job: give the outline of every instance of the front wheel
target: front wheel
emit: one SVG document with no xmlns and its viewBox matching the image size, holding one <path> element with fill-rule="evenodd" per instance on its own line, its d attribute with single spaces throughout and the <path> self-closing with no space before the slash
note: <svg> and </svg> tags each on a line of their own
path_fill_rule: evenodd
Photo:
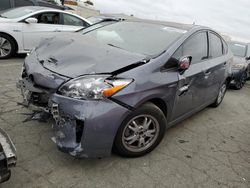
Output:
<svg viewBox="0 0 250 188">
<path fill-rule="evenodd" d="M 210 105 L 213 107 L 218 107 L 222 102 L 226 93 L 227 89 L 227 83 L 226 82 L 220 87 L 218 95 L 214 103 Z"/>
<path fill-rule="evenodd" d="M 144 155 L 152 151 L 161 141 L 165 133 L 166 124 L 166 120 L 164 115 L 162 111 L 155 105 L 151 103 L 146 103 L 131 113 L 125 120 L 120 127 L 117 133 L 114 144 L 114 151 L 120 155 L 126 157 L 139 157 Z"/>
</svg>

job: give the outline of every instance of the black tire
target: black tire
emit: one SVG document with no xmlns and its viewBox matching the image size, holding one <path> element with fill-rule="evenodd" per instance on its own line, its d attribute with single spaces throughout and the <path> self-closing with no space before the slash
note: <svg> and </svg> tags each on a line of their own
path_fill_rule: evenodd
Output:
<svg viewBox="0 0 250 188">
<path fill-rule="evenodd" d="M 0 40 L 1 40 L 2 39 L 1 38 L 7 40 L 5 41 L 9 42 L 10 46 L 10 49 L 6 55 L 2 52 L 4 51 L 1 51 L 1 47 L 3 46 L 1 46 L 0 47 L 0 59 L 7 59 L 11 57 L 15 54 L 16 48 L 14 40 L 9 36 L 5 34 L 1 33 L 0 32 Z M 0 46 L 2 44 L 1 43 L 1 41 L 0 42 Z"/>
<path fill-rule="evenodd" d="M 215 108 L 219 106 L 222 102 L 226 93 L 228 85 L 228 83 L 226 82 L 224 83 L 223 83 L 219 90 L 217 97 L 214 103 L 213 102 L 210 106 Z M 222 96 L 221 94 L 222 91 Z"/>
<path fill-rule="evenodd" d="M 166 128 L 166 124 L 167 122 L 164 113 L 157 106 L 152 103 L 146 103 L 128 115 L 128 116 L 123 122 L 119 128 L 114 142 L 114 152 L 124 157 L 139 157 L 144 155 L 150 152 L 156 148 L 161 141 L 165 133 Z M 157 124 L 158 130 L 158 132 L 156 128 L 155 135 L 153 138 L 148 138 L 153 140 L 149 141 L 147 142 L 149 143 L 141 147 L 149 147 L 141 151 L 132 151 L 126 148 L 128 148 L 128 147 L 125 142 L 125 137 L 123 137 L 128 129 L 131 131 L 131 130 L 127 127 L 131 127 L 129 123 L 129 122 L 133 120 L 133 118 L 137 118 L 139 119 L 135 119 L 135 121 L 140 120 L 139 118 L 150 118 L 148 120 L 152 122 L 150 125 L 154 126 L 154 123 Z M 138 139 L 144 139 L 145 142 L 147 138 L 145 135 L 140 135 L 139 130 L 136 134 L 134 130 L 133 132 L 132 136 L 137 134 L 137 136 L 141 137 Z M 137 140 L 138 144 L 139 146 L 139 140 Z M 146 138 L 141 138 L 144 136 Z M 149 131 L 149 127 L 147 130 Z M 147 119 L 146 120 L 145 122 L 147 122 Z M 144 134 L 146 134 L 145 131 Z"/>
<path fill-rule="evenodd" d="M 242 72 L 241 77 L 240 75 L 239 79 L 236 80 L 235 83 L 234 87 L 232 87 L 236 90 L 239 90 L 243 88 L 247 80 L 247 72 Z"/>
</svg>

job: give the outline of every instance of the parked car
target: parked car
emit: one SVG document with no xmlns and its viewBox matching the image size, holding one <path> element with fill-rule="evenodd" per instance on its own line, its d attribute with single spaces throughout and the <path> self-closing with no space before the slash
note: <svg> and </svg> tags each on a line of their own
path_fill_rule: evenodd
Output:
<svg viewBox="0 0 250 188">
<path fill-rule="evenodd" d="M 50 37 L 55 36 L 59 33 L 69 32 L 73 32 L 85 27 L 88 27 L 91 23 L 87 20 L 77 15 L 73 14 L 60 10 L 43 7 L 36 7 L 28 6 L 26 7 L 21 7 L 5 11 L 0 14 L 0 59 L 5 59 L 11 57 L 15 53 L 26 53 L 35 47 L 38 46 L 42 38 L 46 38 Z"/>
<path fill-rule="evenodd" d="M 230 48 L 234 55 L 234 58 L 232 66 L 232 79 L 231 86 L 232 86 L 236 89 L 240 89 L 245 85 L 246 81 L 246 80 L 250 78 L 250 48 L 249 44 L 245 43 L 238 42 L 234 41 L 230 41 L 229 44 Z"/>
<path fill-rule="evenodd" d="M 16 155 L 16 151 L 15 147 L 13 143 L 5 131 L 3 131 L 0 127 L 0 183 L 2 183 L 10 179 L 11 173 L 10 168 L 14 167 L 16 164 L 17 159 Z"/>
<path fill-rule="evenodd" d="M 56 3 L 55 1 L 51 0 L 1 0 L 0 3 L 0 11 L 9 9 L 14 8 L 25 6 L 40 6 L 53 8 L 63 10 L 69 10 L 70 8 L 66 6 L 62 6 Z"/>
<path fill-rule="evenodd" d="M 219 34 L 207 27 L 148 21 L 121 21 L 106 25 L 80 35 L 77 33 L 69 35 L 62 35 L 49 40 L 33 50 L 25 60 L 22 76 L 17 85 L 21 89 L 25 102 L 49 110 L 56 122 L 53 126 L 55 134 L 54 140 L 60 150 L 77 157 L 105 157 L 111 154 L 112 149 L 122 156 L 131 157 L 138 157 L 150 152 L 160 143 L 167 128 L 185 119 L 210 105 L 216 107 L 220 105 L 226 92 L 227 86 L 230 81 L 229 66 L 233 56 L 229 50 L 226 43 Z"/>
</svg>

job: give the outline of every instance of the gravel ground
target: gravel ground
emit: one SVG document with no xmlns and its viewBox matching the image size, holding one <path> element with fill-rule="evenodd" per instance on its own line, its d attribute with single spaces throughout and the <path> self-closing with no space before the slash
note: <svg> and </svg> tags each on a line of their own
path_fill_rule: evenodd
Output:
<svg viewBox="0 0 250 188">
<path fill-rule="evenodd" d="M 17 148 L 18 160 L 17 166 L 12 171 L 12 176 L 10 180 L 0 186 L 4 188 L 26 187 L 24 188 L 35 187 L 63 187 L 67 188 L 72 187 L 171 187 L 207 187 L 211 188 L 220 187 L 250 187 L 250 82 L 241 91 L 229 90 L 221 106 L 218 109 L 208 108 L 168 130 L 162 142 L 156 150 L 144 157 L 133 159 L 127 159 L 113 155 L 112 157 L 98 160 L 84 159 L 79 160 L 72 157 L 57 150 L 55 145 L 50 139 L 52 135 L 51 126 L 52 122 L 48 123 L 41 123 L 33 121 L 22 123 L 26 116 L 22 113 L 30 113 L 30 111 L 16 104 L 22 101 L 20 94 L 15 85 L 23 60 L 22 56 L 14 59 L 0 61 L 0 126 L 7 131 L 12 138 Z"/>
</svg>

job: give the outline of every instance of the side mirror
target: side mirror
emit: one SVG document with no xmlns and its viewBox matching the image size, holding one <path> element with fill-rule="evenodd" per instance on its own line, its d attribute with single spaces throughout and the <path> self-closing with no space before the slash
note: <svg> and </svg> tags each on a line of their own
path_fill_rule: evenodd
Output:
<svg viewBox="0 0 250 188">
<path fill-rule="evenodd" d="M 26 24 L 27 23 L 31 23 L 29 24 L 34 23 L 38 23 L 38 19 L 33 17 L 32 17 L 25 19 Z"/>
<path fill-rule="evenodd" d="M 185 56 L 181 58 L 180 59 L 178 65 L 178 69 L 182 75 L 188 68 L 189 70 L 190 64 L 191 66 L 192 57 L 190 56 Z"/>
<path fill-rule="evenodd" d="M 249 59 L 250 61 L 250 56 L 246 57 L 247 62 Z"/>
</svg>

